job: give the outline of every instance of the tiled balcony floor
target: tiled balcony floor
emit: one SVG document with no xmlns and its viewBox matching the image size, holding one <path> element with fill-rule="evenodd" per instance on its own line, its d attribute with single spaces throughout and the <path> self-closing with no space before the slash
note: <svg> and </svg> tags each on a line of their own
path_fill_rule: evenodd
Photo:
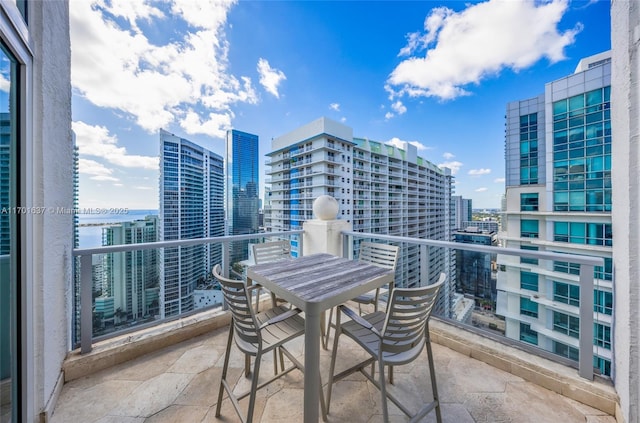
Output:
<svg viewBox="0 0 640 423">
<path fill-rule="evenodd" d="M 55 423 L 84 422 L 114 423 L 163 422 L 235 422 L 239 420 L 229 401 L 224 399 L 221 419 L 215 417 L 215 406 L 228 331 L 226 327 L 86 377 L 69 382 L 64 386 L 51 421 Z M 456 423 L 477 422 L 564 422 L 614 423 L 615 419 L 595 409 L 533 384 L 513 375 L 434 343 L 435 362 L 444 422 Z M 382 422 L 379 391 L 360 374 L 355 374 L 334 385 L 329 422 Z M 257 392 L 255 422 L 302 422 L 303 379 L 300 372 L 295 371 Z M 430 393 L 426 352 L 413 364 L 396 368 L 394 391 L 413 409 L 417 409 L 424 392 Z M 237 388 L 243 391 L 250 385 L 243 375 L 244 358 L 233 346 L 230 377 L 237 381 Z M 362 354 L 344 337 L 339 352 L 338 371 L 345 368 Z M 321 362 L 323 382 L 327 381 L 330 353 L 322 350 Z M 408 419 L 390 402 L 391 422 L 403 422 Z M 264 375 L 272 375 L 273 367 L 270 354 L 261 368 Z M 302 338 L 291 344 L 290 350 L 302 357 Z M 432 412 L 423 422 L 436 421 Z M 240 403 L 246 407 L 247 399 Z"/>
</svg>

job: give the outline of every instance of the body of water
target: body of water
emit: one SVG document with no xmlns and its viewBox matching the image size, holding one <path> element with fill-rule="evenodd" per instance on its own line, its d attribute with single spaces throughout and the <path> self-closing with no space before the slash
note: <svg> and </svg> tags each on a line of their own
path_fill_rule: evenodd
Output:
<svg viewBox="0 0 640 423">
<path fill-rule="evenodd" d="M 158 215 L 158 210 L 147 209 L 143 210 L 120 209 L 115 213 L 109 213 L 103 210 L 105 212 L 86 214 L 82 213 L 78 214 L 79 220 L 79 248 L 89 248 L 102 246 L 102 228 L 123 222 L 128 222 L 138 220 L 143 220 L 146 216 L 153 215 Z"/>
</svg>

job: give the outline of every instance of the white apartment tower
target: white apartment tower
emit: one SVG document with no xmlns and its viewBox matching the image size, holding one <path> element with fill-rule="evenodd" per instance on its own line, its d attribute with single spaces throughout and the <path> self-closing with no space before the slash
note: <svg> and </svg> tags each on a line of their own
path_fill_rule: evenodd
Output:
<svg viewBox="0 0 640 423">
<path fill-rule="evenodd" d="M 610 91 L 611 87 L 611 52 L 606 52 L 581 60 L 574 74 L 546 84 L 545 93 L 531 99 L 512 102 L 507 105 L 506 124 L 506 206 L 501 237 L 506 247 L 597 256 L 604 258 L 605 268 L 595 268 L 593 366 L 608 376 L 611 372 L 611 334 L 613 309 L 611 151 L 612 144 Z M 579 294 L 578 267 L 564 262 L 498 256 L 498 262 L 504 270 L 499 272 L 497 284 L 498 294 L 497 313 L 506 318 L 506 337 L 526 342 L 561 356 L 574 360 L 578 358 L 579 316 Z"/>
<path fill-rule="evenodd" d="M 451 241 L 453 214 L 451 210 L 452 176 L 449 169 L 442 169 L 417 155 L 417 147 L 404 142 L 401 147 L 361 138 L 354 138 L 352 128 L 326 118 L 320 118 L 273 140 L 268 162 L 270 166 L 265 209 L 265 227 L 271 231 L 301 229 L 303 221 L 312 218 L 312 203 L 319 195 L 329 195 L 337 199 L 340 209 L 337 217 L 351 222 L 355 231 L 419 238 Z M 407 245 L 402 251 L 398 266 L 398 280 L 404 286 L 419 285 L 419 246 Z M 430 248 L 428 258 L 432 276 L 436 279 L 440 270 L 454 276 L 454 258 L 440 249 Z M 443 290 L 443 299 L 438 305 L 439 312 L 449 315 L 453 291 L 452 283 Z M 297 246 L 294 239 L 292 246 L 295 255 Z"/>
</svg>

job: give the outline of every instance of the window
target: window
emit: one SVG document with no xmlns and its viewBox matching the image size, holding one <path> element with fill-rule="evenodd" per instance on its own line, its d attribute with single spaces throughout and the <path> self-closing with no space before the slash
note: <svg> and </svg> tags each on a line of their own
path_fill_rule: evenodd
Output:
<svg viewBox="0 0 640 423">
<path fill-rule="evenodd" d="M 559 332 L 560 332 L 575 338 L 579 338 L 579 318 L 555 311 L 553 313 L 553 330 Z"/>
<path fill-rule="evenodd" d="M 595 289 L 594 292 L 594 311 L 598 312 L 603 314 L 612 315 L 612 292 L 603 291 Z"/>
<path fill-rule="evenodd" d="M 594 323 L 594 345 L 596 345 L 611 350 L 611 330 L 609 326 L 605 326 L 601 324 Z"/>
<path fill-rule="evenodd" d="M 524 289 L 538 292 L 538 276 L 537 274 L 525 271 L 520 271 L 520 285 L 521 289 Z"/>
<path fill-rule="evenodd" d="M 538 333 L 531 329 L 530 325 L 520 322 L 520 340 L 534 345 L 538 345 Z"/>
<path fill-rule="evenodd" d="M 539 197 L 538 193 L 521 193 L 520 196 L 521 211 L 539 211 Z"/>
<path fill-rule="evenodd" d="M 575 361 L 579 360 L 579 349 L 564 344 L 553 340 L 553 352 L 558 355 L 568 358 Z"/>
<path fill-rule="evenodd" d="M 593 366 L 594 368 L 599 370 L 601 374 L 609 376 L 610 374 L 611 376 L 611 362 L 608 360 L 597 356 L 593 356 Z"/>
<path fill-rule="evenodd" d="M 538 183 L 538 138 L 537 134 L 538 128 L 537 113 L 520 116 L 520 182 L 522 185 Z"/>
<path fill-rule="evenodd" d="M 580 244 L 604 246 L 612 246 L 612 224 L 595 223 L 573 222 L 554 222 L 554 241 Z"/>
<path fill-rule="evenodd" d="M 579 306 L 579 293 L 580 291 L 579 286 L 560 282 L 554 281 L 553 286 L 554 301 L 560 302 L 574 306 Z"/>
<path fill-rule="evenodd" d="M 521 257 L 520 262 L 523 263 L 529 264 L 538 265 L 538 259 L 529 258 Z M 521 249 L 523 250 L 538 251 L 538 247 L 525 245 L 521 245 Z"/>
<path fill-rule="evenodd" d="M 537 318 L 538 316 L 538 304 L 525 297 L 520 297 L 520 314 L 523 315 L 532 317 Z"/>
<path fill-rule="evenodd" d="M 539 224 L 538 220 L 530 220 L 523 219 L 521 222 L 521 237 L 526 238 L 538 238 L 539 234 Z"/>
</svg>

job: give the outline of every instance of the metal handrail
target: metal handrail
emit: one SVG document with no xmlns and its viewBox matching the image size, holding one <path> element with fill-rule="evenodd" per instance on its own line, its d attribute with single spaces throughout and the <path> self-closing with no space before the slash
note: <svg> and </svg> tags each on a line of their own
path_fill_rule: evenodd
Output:
<svg viewBox="0 0 640 423">
<path fill-rule="evenodd" d="M 427 266 L 427 247 L 431 246 L 442 248 L 464 250 L 493 254 L 513 255 L 521 257 L 545 260 L 557 260 L 580 264 L 579 278 L 580 292 L 580 301 L 579 312 L 580 322 L 578 371 L 580 376 L 589 380 L 593 380 L 593 308 L 594 271 L 596 266 L 604 266 L 604 259 L 600 257 L 530 250 L 524 250 L 513 248 L 488 246 L 424 239 L 348 231 L 342 231 L 344 252 L 353 252 L 353 241 L 354 237 L 409 243 L 420 245 L 420 274 L 429 274 Z"/>
</svg>

